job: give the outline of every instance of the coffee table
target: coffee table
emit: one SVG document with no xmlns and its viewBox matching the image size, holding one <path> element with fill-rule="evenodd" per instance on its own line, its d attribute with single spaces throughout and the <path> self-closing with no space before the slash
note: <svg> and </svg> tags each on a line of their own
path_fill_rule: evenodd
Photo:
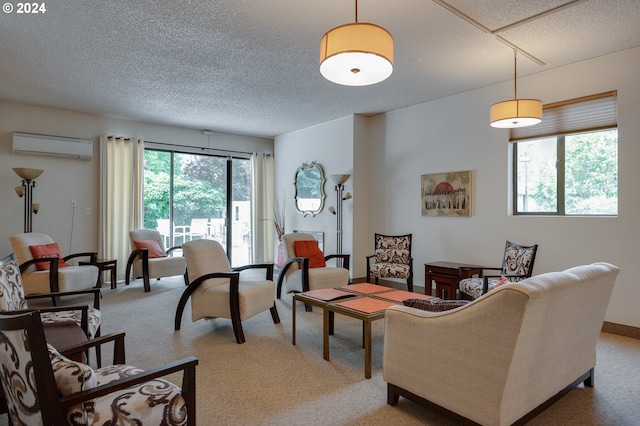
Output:
<svg viewBox="0 0 640 426">
<path fill-rule="evenodd" d="M 373 321 L 384 318 L 386 309 L 394 305 L 401 304 L 404 299 L 415 298 L 429 299 L 431 296 L 404 291 L 369 283 L 361 283 L 330 289 L 313 290 L 308 292 L 294 294 L 292 308 L 292 344 L 296 345 L 296 301 L 310 304 L 323 309 L 323 356 L 325 360 L 330 361 L 329 336 L 334 334 L 334 314 L 336 313 L 361 320 L 363 324 L 363 344 L 365 352 L 365 378 L 371 378 L 371 325 Z"/>
</svg>

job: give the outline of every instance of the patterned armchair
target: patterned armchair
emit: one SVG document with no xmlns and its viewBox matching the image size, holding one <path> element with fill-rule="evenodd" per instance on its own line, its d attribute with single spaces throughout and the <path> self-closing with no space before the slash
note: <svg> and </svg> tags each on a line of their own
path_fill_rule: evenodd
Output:
<svg viewBox="0 0 640 426">
<path fill-rule="evenodd" d="M 64 334 L 69 332 L 68 328 L 56 331 L 58 325 L 71 322 L 81 328 L 88 339 L 92 338 L 100 335 L 101 316 L 100 305 L 100 288 L 90 289 L 71 292 L 53 293 L 59 297 L 68 296 L 76 297 L 83 294 L 93 294 L 93 307 L 83 306 L 70 306 L 46 308 L 39 308 L 49 342 L 57 346 L 48 336 L 56 336 L 64 341 Z M 51 294 L 25 295 L 20 272 L 15 255 L 12 254 L 0 260 L 0 312 L 13 312 L 30 310 L 27 301 L 51 297 Z"/>
<path fill-rule="evenodd" d="M 7 402 L 10 424 L 78 425 L 103 424 L 151 424 L 196 425 L 195 392 L 195 368 L 198 363 L 197 357 L 190 357 L 146 371 L 125 364 L 124 333 L 113 334 L 59 351 L 46 343 L 40 316 L 37 311 L 14 315 L 0 315 L 0 339 L 2 346 L 0 353 L 0 363 L 3 373 L 0 378 Z M 81 353 L 98 344 L 112 343 L 114 348 L 114 365 L 95 369 L 85 364 L 66 358 L 76 353 Z M 160 378 L 183 370 L 182 387 Z"/>
<path fill-rule="evenodd" d="M 538 246 L 537 244 L 529 246 L 521 245 L 507 241 L 505 247 L 502 266 L 494 268 L 488 267 L 482 269 L 487 270 L 500 271 L 496 274 L 488 275 L 484 274 L 479 278 L 469 278 L 461 280 L 459 284 L 460 296 L 465 299 L 475 299 L 495 288 L 503 275 L 510 282 L 520 281 L 520 280 L 531 277 Z"/>
<path fill-rule="evenodd" d="M 377 285 L 379 278 L 399 278 L 407 280 L 408 291 L 413 292 L 413 260 L 411 256 L 411 250 L 412 234 L 394 236 L 388 235 L 384 235 L 376 233 L 374 238 L 375 254 L 366 257 L 367 265 L 367 282 L 371 282 L 372 277 Z"/>
</svg>

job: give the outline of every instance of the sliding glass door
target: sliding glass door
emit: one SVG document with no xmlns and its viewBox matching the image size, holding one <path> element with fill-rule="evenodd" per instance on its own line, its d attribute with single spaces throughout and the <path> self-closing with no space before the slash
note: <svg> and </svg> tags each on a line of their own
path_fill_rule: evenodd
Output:
<svg viewBox="0 0 640 426">
<path fill-rule="evenodd" d="M 179 246 L 185 242 L 197 239 L 213 239 L 220 242 L 225 249 L 233 266 L 238 266 L 251 263 L 251 168 L 249 159 L 146 149 L 144 160 L 144 228 L 156 229 L 160 231 L 166 247 Z"/>
</svg>

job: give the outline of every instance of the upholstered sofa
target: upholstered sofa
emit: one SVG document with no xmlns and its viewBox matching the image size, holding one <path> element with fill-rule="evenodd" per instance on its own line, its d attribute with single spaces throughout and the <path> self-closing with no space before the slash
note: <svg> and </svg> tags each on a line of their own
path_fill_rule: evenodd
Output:
<svg viewBox="0 0 640 426">
<path fill-rule="evenodd" d="M 577 385 L 593 386 L 597 342 L 614 283 L 619 271 L 616 266 L 606 263 L 594 263 L 556 272 L 534 276 L 520 282 L 505 284 L 458 308 L 443 312 L 429 312 L 406 306 L 394 306 L 386 311 L 383 365 L 383 376 L 388 385 L 388 404 L 395 405 L 402 396 L 428 406 L 464 424 L 507 425 L 528 421 Z"/>
</svg>

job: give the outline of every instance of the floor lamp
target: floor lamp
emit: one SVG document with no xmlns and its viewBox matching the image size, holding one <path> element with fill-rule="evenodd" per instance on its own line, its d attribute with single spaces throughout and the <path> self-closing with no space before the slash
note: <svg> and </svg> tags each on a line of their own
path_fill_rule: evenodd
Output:
<svg viewBox="0 0 640 426">
<path fill-rule="evenodd" d="M 37 214 L 39 210 L 39 203 L 33 203 L 33 189 L 36 184 L 35 179 L 39 177 L 44 171 L 44 170 L 26 168 L 13 168 L 14 171 L 22 180 L 21 186 L 14 187 L 18 197 L 24 197 L 24 211 L 23 215 L 24 219 L 24 233 L 32 232 L 32 215 L 33 213 Z"/>
<path fill-rule="evenodd" d="M 343 197 L 344 183 L 349 179 L 350 175 L 348 174 L 339 174 L 337 175 L 331 175 L 330 178 L 336 183 L 335 188 L 337 195 L 337 209 L 333 208 L 333 206 L 329 208 L 329 211 L 337 216 L 337 249 L 336 254 L 342 254 L 342 239 L 343 235 L 342 226 L 342 207 L 343 201 L 352 198 L 352 194 L 348 192 Z"/>
</svg>

